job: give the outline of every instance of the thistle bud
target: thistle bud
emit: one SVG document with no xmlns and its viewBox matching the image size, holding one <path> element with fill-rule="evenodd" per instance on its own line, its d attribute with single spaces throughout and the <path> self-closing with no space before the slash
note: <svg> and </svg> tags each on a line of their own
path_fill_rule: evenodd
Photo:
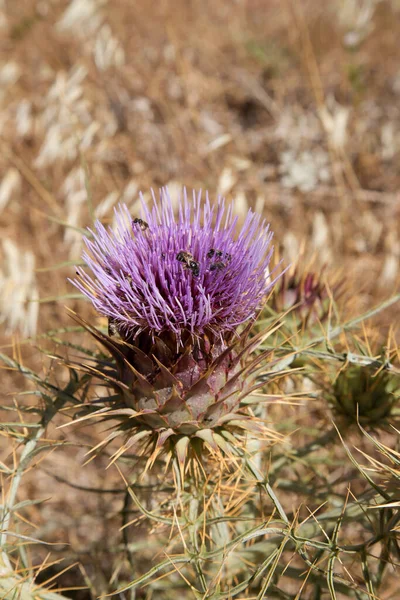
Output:
<svg viewBox="0 0 400 600">
<path fill-rule="evenodd" d="M 290 314 L 295 316 L 296 325 L 301 322 L 307 325 L 311 325 L 316 322 L 323 322 L 328 316 L 331 295 L 327 285 L 321 274 L 309 271 L 302 272 L 298 264 L 283 274 L 276 288 L 272 297 L 272 308 L 277 312 L 282 312 L 292 309 Z M 343 293 L 343 282 L 334 277 L 331 285 L 332 293 L 336 299 Z"/>
<path fill-rule="evenodd" d="M 340 372 L 333 385 L 332 404 L 337 412 L 346 416 L 349 420 L 354 421 L 358 420 L 361 424 L 376 424 L 381 422 L 386 418 L 390 416 L 396 403 L 400 396 L 400 382 L 399 377 L 384 370 L 378 372 L 371 366 L 350 365 Z"/>
</svg>

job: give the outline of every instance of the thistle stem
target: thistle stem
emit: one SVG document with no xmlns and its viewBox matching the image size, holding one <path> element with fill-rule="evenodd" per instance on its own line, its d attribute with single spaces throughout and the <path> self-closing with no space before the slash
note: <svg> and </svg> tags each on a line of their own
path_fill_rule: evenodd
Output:
<svg viewBox="0 0 400 600">
<path fill-rule="evenodd" d="M 29 463 L 30 459 L 30 455 L 40 440 L 45 430 L 45 427 L 41 427 L 35 431 L 34 437 L 27 442 L 21 455 L 19 463 L 12 480 L 7 501 L 4 506 L 3 511 L 3 516 L 1 526 L 2 531 L 0 535 L 0 548 L 2 551 L 2 558 L 3 562 L 9 570 L 12 570 L 12 566 L 9 558 L 4 548 L 11 519 L 12 509 L 16 501 L 16 497 L 20 482 L 25 470 Z"/>
<path fill-rule="evenodd" d="M 32 458 L 37 445 L 41 441 L 42 437 L 46 430 L 47 426 L 57 413 L 64 405 L 85 382 L 85 378 L 78 380 L 71 377 L 70 381 L 63 390 L 52 386 L 52 389 L 56 394 L 54 402 L 50 405 L 47 398 L 46 404 L 46 408 L 37 429 L 33 431 L 32 437 L 26 439 L 24 448 L 21 453 L 18 465 L 14 472 L 11 483 L 7 499 L 3 508 L 1 522 L 0 544 L 1 558 L 0 573 L 4 576 L 13 572 L 13 568 L 5 547 L 11 521 L 12 509 L 15 504 L 18 491 L 21 480 Z M 1 354 L 0 358 L 11 368 L 22 373 L 41 387 L 51 387 L 32 371 L 26 368 L 6 355 Z M 52 597 L 61 599 L 63 596 L 51 593 Z"/>
</svg>

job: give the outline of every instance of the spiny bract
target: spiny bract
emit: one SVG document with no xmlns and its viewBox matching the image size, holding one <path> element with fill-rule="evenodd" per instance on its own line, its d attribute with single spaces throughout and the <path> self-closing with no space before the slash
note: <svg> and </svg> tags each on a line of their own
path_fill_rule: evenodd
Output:
<svg viewBox="0 0 400 600">
<path fill-rule="evenodd" d="M 134 445 L 154 459 L 162 449 L 174 452 L 184 462 L 191 441 L 195 446 L 204 442 L 209 449 L 227 451 L 238 432 L 245 430 L 261 431 L 262 427 L 241 404 L 241 400 L 257 385 L 256 376 L 264 366 L 265 355 L 249 358 L 266 334 L 249 337 L 252 321 L 273 284 L 268 268 L 272 253 L 271 242 L 272 235 L 260 216 L 249 211 L 240 232 L 235 236 L 237 221 L 231 204 L 226 208 L 223 198 L 213 207 L 207 197 L 203 203 L 199 192 L 190 203 L 185 192 L 178 204 L 178 218 L 174 217 L 173 203 L 166 190 L 162 190 L 159 203 L 153 195 L 153 206 L 149 210 L 143 201 L 141 218 L 131 216 L 125 205 L 116 210 L 117 230 L 105 229 L 98 221 L 91 240 L 85 240 L 88 250 L 83 257 L 92 274 L 78 268 L 79 279 L 73 282 L 92 302 L 97 311 L 109 318 L 109 336 L 86 323 L 87 330 L 108 349 L 115 360 L 85 368 L 103 379 L 118 393 L 104 402 L 104 416 L 121 419 L 120 428 L 111 433 L 105 443 L 122 431 L 128 434 L 128 440 L 117 455 Z"/>
</svg>

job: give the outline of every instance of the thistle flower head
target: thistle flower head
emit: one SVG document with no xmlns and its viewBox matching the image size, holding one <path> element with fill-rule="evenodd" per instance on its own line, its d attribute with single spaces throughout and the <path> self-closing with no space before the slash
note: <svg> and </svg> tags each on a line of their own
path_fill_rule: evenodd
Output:
<svg viewBox="0 0 400 600">
<path fill-rule="evenodd" d="M 142 198 L 142 215 L 131 216 L 126 206 L 120 206 L 116 213 L 117 228 L 113 231 L 97 223 L 91 239 L 86 239 L 87 251 L 83 256 L 91 274 L 80 268 L 75 284 L 92 302 L 99 313 L 109 318 L 109 336 L 79 318 L 75 317 L 111 355 L 113 359 L 105 364 L 103 359 L 79 367 L 114 389 L 114 393 L 101 404 L 101 398 L 96 403 L 103 419 L 118 418 L 121 422 L 98 447 L 121 435 L 127 440 L 115 455 L 114 460 L 128 449 L 135 447 L 152 464 L 161 451 L 176 458 L 180 468 L 184 468 L 186 458 L 205 445 L 211 452 L 229 454 L 232 443 L 241 443 L 249 432 L 267 439 L 267 430 L 242 401 L 252 391 L 265 384 L 257 381 L 268 351 L 254 353 L 269 333 L 265 331 L 249 336 L 253 318 L 273 283 L 268 268 L 272 252 L 270 229 L 259 216 L 249 211 L 239 232 L 232 204 L 226 206 L 222 198 L 212 207 L 207 195 L 203 203 L 199 192 L 190 201 L 185 192 L 175 219 L 174 205 L 166 190 L 162 190 L 158 203 L 154 195 L 152 208 L 147 208 Z M 237 331 L 238 326 L 247 322 L 243 331 Z M 94 407 L 85 406 L 91 413 Z"/>
<path fill-rule="evenodd" d="M 221 197 L 215 206 L 211 206 L 208 195 L 202 203 L 200 191 L 190 202 L 185 192 L 179 204 L 178 217 L 174 217 L 173 204 L 167 190 L 162 189 L 159 204 L 153 193 L 153 206 L 149 209 L 142 199 L 142 218 L 131 216 L 125 204 L 116 209 L 117 230 L 106 229 L 100 222 L 96 223 L 92 239 L 85 239 L 88 250 L 83 257 L 92 274 L 87 274 L 82 268 L 78 269 L 79 279 L 73 282 L 91 301 L 99 313 L 108 317 L 124 338 L 135 338 L 144 331 L 158 336 L 165 332 L 171 332 L 181 341 L 184 330 L 195 336 L 212 333 L 222 337 L 253 317 L 273 283 L 267 273 L 272 251 L 271 244 L 272 234 L 264 221 L 250 210 L 240 231 L 236 236 L 238 218 L 233 215 L 233 204 L 227 205 Z"/>
</svg>

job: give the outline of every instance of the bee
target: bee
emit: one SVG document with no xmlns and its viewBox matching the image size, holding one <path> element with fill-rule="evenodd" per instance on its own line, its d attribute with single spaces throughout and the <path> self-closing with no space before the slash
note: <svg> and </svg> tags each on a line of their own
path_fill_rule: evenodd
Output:
<svg viewBox="0 0 400 600">
<path fill-rule="evenodd" d="M 187 268 L 191 270 L 193 275 L 196 277 L 199 276 L 200 270 L 200 266 L 198 262 L 193 260 L 191 260 L 188 265 Z"/>
<path fill-rule="evenodd" d="M 195 261 L 193 257 L 190 253 L 183 251 L 181 251 L 177 254 L 176 259 L 180 262 L 181 262 L 185 265 L 185 269 L 191 270 L 194 276 L 198 276 L 200 272 L 200 268 L 199 262 Z"/>
<path fill-rule="evenodd" d="M 110 337 L 114 337 L 118 335 L 119 334 L 117 324 L 115 320 L 110 317 L 108 319 L 108 334 Z"/>
<path fill-rule="evenodd" d="M 183 263 L 188 264 L 189 261 L 193 260 L 193 256 L 189 253 L 184 251 L 181 251 L 177 254 L 176 259 L 179 261 Z"/>
<path fill-rule="evenodd" d="M 139 225 L 140 229 L 143 231 L 147 230 L 149 227 L 148 223 L 145 221 L 139 218 L 136 218 L 131 222 L 135 225 Z"/>
<path fill-rule="evenodd" d="M 210 265 L 210 271 L 214 271 L 218 270 L 219 271 L 225 268 L 226 266 L 227 265 L 223 262 L 221 260 Z"/>
<path fill-rule="evenodd" d="M 225 253 L 220 250 L 216 250 L 212 247 L 208 252 L 206 257 L 210 259 L 214 257 L 217 259 L 219 259 L 222 257 L 229 262 L 231 261 L 231 254 L 225 252 Z"/>
</svg>

